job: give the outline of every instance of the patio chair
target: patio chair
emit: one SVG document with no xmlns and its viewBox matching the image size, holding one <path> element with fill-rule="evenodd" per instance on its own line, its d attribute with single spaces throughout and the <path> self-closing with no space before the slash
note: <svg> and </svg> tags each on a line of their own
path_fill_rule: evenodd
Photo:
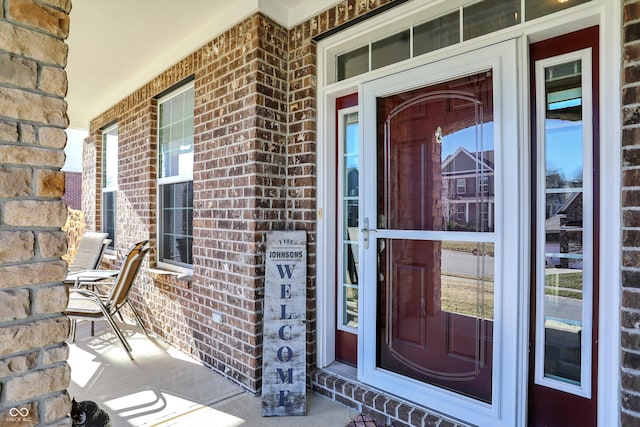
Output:
<svg viewBox="0 0 640 427">
<path fill-rule="evenodd" d="M 143 241 L 131 247 L 118 273 L 107 294 L 101 294 L 95 291 L 81 287 L 83 285 L 100 285 L 100 283 L 91 282 L 87 283 L 80 283 L 80 287 L 71 288 L 68 306 L 64 313 L 71 318 L 71 329 L 70 334 L 73 341 L 75 341 L 76 326 L 77 320 L 97 320 L 102 319 L 107 320 L 128 354 L 129 358 L 133 360 L 131 353 L 132 349 L 113 318 L 116 313 L 120 315 L 119 311 L 125 304 L 129 306 L 137 323 L 147 336 L 148 332 L 137 311 L 129 300 L 129 293 L 136 278 L 143 260 L 149 249 Z"/>
<path fill-rule="evenodd" d="M 111 240 L 107 239 L 108 235 L 107 233 L 90 232 L 85 232 L 81 238 L 79 243 L 76 257 L 69 267 L 68 272 L 70 273 L 74 273 L 86 270 L 94 270 L 99 268 L 103 256 Z"/>
</svg>

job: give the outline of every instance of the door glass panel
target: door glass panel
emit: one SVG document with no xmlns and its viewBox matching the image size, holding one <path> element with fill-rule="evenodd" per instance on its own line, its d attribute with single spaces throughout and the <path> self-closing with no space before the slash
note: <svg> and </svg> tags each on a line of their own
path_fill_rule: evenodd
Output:
<svg viewBox="0 0 640 427">
<path fill-rule="evenodd" d="M 387 136 L 400 139 L 378 149 L 386 155 L 379 157 L 378 171 L 386 170 L 389 175 L 379 175 L 379 189 L 383 190 L 385 196 L 378 205 L 378 228 L 413 230 L 490 232 L 494 230 L 494 159 L 492 93 L 492 72 L 486 72 L 434 86 L 428 93 L 424 89 L 378 99 L 378 110 L 390 111 L 383 126 Z"/>
<path fill-rule="evenodd" d="M 538 259 L 540 276 L 537 289 L 538 313 L 538 343 L 537 364 L 542 377 L 553 382 L 581 387 L 583 379 L 583 370 L 590 370 L 583 359 L 590 349 L 585 349 L 583 338 L 585 323 L 585 300 L 590 301 L 590 284 L 584 270 L 585 249 L 589 247 L 590 224 L 585 221 L 585 194 L 587 184 L 584 174 L 589 173 L 584 164 L 584 152 L 588 150 L 584 136 L 585 132 L 583 104 L 582 60 L 572 60 L 547 66 L 537 73 L 538 83 L 544 87 L 544 95 L 538 97 L 539 111 L 545 111 L 542 126 L 543 139 L 537 142 L 544 148 L 539 150 L 539 170 L 543 171 L 539 184 L 541 188 L 538 192 L 538 219 L 540 251 L 544 251 L 544 259 Z"/>
<path fill-rule="evenodd" d="M 378 289 L 377 362 L 378 367 L 468 396 L 484 402 L 492 402 L 494 281 L 494 245 L 492 241 L 494 201 L 494 162 L 492 93 L 493 89 L 492 73 L 488 71 L 421 89 L 378 99 L 378 234 L 384 232 L 384 238 L 377 238 Z M 457 239 L 461 229 L 483 239 Z"/>
<path fill-rule="evenodd" d="M 358 259 L 359 219 L 359 176 L 360 164 L 358 122 L 358 112 L 341 115 L 342 127 L 341 131 L 342 149 L 342 178 L 343 182 L 341 195 L 342 203 L 342 225 L 341 229 L 342 251 L 342 265 L 341 269 L 342 283 L 342 291 L 339 296 L 341 311 L 339 315 L 339 327 L 349 330 L 356 329 L 358 324 L 358 269 L 359 263 Z"/>
</svg>

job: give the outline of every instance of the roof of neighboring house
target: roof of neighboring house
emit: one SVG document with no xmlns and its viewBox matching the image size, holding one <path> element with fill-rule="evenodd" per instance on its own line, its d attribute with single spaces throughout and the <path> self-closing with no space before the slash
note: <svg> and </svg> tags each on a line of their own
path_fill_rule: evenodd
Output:
<svg viewBox="0 0 640 427">
<path fill-rule="evenodd" d="M 494 157 L 494 150 L 483 151 L 476 153 L 472 153 L 463 147 L 459 147 L 455 152 L 446 157 L 442 163 L 443 174 L 452 174 L 464 172 L 474 172 L 477 170 L 481 170 L 490 172 L 494 172 L 494 165 L 493 161 Z"/>
<path fill-rule="evenodd" d="M 582 201 L 582 192 L 575 192 L 570 195 L 558 209 L 557 213 L 549 218 L 545 222 L 545 229 L 547 233 L 559 232 L 559 231 L 563 230 L 580 228 L 582 226 L 572 225 L 568 225 L 566 222 L 568 212 L 575 208 L 580 207 L 576 204 Z"/>
</svg>

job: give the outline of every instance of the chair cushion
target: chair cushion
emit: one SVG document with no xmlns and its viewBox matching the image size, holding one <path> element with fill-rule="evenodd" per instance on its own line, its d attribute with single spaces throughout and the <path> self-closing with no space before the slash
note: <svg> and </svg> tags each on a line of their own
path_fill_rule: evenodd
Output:
<svg viewBox="0 0 640 427">
<path fill-rule="evenodd" d="M 102 310 L 97 306 L 96 302 L 89 298 L 79 295 L 73 295 L 69 297 L 69 302 L 64 314 L 71 316 L 94 317 L 99 318 L 104 317 Z"/>
</svg>

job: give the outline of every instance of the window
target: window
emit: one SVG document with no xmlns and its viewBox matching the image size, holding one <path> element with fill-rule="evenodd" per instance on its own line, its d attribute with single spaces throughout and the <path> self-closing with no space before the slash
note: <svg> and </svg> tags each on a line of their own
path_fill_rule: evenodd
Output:
<svg viewBox="0 0 640 427">
<path fill-rule="evenodd" d="M 519 9 L 521 5 L 519 0 L 484 0 L 484 1 L 472 4 L 463 8 L 463 38 L 467 40 L 487 34 L 515 25 L 519 23 Z"/>
<path fill-rule="evenodd" d="M 535 378 L 537 384 L 585 397 L 591 394 L 591 335 L 593 320 L 592 306 L 594 281 L 592 265 L 594 222 L 592 144 L 591 50 L 584 50 L 536 61 L 538 159 L 537 206 L 536 307 L 536 355 Z"/>
<path fill-rule="evenodd" d="M 456 11 L 447 15 L 432 20 L 413 28 L 414 44 L 414 55 L 419 55 L 430 52 L 458 43 L 460 40 L 460 12 Z"/>
<path fill-rule="evenodd" d="M 410 34 L 409 30 L 407 30 L 388 37 L 382 40 L 372 43 L 371 48 L 371 68 L 376 69 L 410 58 Z"/>
<path fill-rule="evenodd" d="M 191 84 L 174 92 L 159 100 L 158 151 L 158 262 L 180 267 L 190 268 L 192 260 L 193 222 L 193 144 L 194 124 L 193 120 L 194 102 L 194 86 Z"/>
<path fill-rule="evenodd" d="M 456 207 L 456 219 L 458 223 L 461 223 L 466 222 L 466 205 L 464 204 L 457 204 Z"/>
<path fill-rule="evenodd" d="M 592 0 L 571 0 L 573 1 L 559 0 L 553 2 L 542 0 L 525 1 L 525 16 L 527 21 L 529 21 L 544 16 L 591 1 Z"/>
<path fill-rule="evenodd" d="M 492 224 L 490 220 L 490 212 L 488 203 L 478 203 L 477 206 L 478 212 L 477 223 L 481 230 L 489 230 Z"/>
<path fill-rule="evenodd" d="M 118 171 L 118 129 L 116 124 L 104 130 L 102 137 L 102 231 L 108 234 L 110 241 L 108 248 L 115 249 L 116 223 L 117 201 Z"/>
<path fill-rule="evenodd" d="M 420 22 L 420 13 L 412 19 L 417 23 L 397 32 L 398 28 L 390 25 L 388 32 L 376 33 L 376 39 L 364 45 L 349 46 L 347 50 L 336 52 L 334 73 L 330 80 L 335 81 L 342 81 L 382 67 L 435 51 L 469 40 L 505 29 L 585 3 L 592 0 L 480 0 L 466 0 L 462 5 L 450 10 L 443 15 Z"/>
<path fill-rule="evenodd" d="M 466 179 L 464 178 L 460 178 L 462 179 L 457 179 L 456 183 L 457 187 L 457 191 L 456 189 L 457 194 L 465 194 L 466 192 Z"/>
<path fill-rule="evenodd" d="M 489 187 L 489 177 L 487 176 L 483 176 L 480 178 L 479 187 L 479 192 L 480 194 L 484 194 L 488 193 Z"/>
<path fill-rule="evenodd" d="M 342 227 L 338 232 L 343 244 L 341 261 L 342 290 L 339 295 L 340 307 L 338 328 L 349 331 L 356 331 L 358 324 L 358 283 L 359 223 L 359 182 L 360 162 L 358 132 L 359 125 L 357 107 L 341 111 L 339 118 L 341 133 L 339 137 L 342 155 L 339 161 L 341 165 L 340 177 L 343 184 L 339 190 L 342 203 L 341 208 Z"/>
</svg>

